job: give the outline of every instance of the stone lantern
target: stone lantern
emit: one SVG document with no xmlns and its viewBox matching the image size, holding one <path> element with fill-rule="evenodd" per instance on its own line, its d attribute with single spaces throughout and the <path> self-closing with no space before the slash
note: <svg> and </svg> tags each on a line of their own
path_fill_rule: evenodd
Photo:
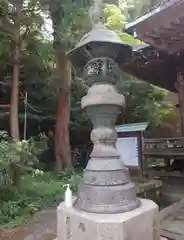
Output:
<svg viewBox="0 0 184 240">
<path fill-rule="evenodd" d="M 120 38 L 112 31 L 106 28 L 101 22 L 94 26 L 93 30 L 84 36 L 74 50 L 67 54 L 74 66 L 84 68 L 83 75 L 84 79 L 92 84 L 87 95 L 82 98 L 82 108 L 86 110 L 94 128 L 91 133 L 91 139 L 94 144 L 93 150 L 87 166 L 84 172 L 83 182 L 79 188 L 78 195 L 74 205 L 77 209 L 94 213 L 120 213 L 133 210 L 139 206 L 139 200 L 136 196 L 135 184 L 130 181 L 129 172 L 127 168 L 123 164 L 119 154 L 116 148 L 116 144 L 117 134 L 115 130 L 115 123 L 120 110 L 125 104 L 125 100 L 123 95 L 117 92 L 114 86 L 119 79 L 121 74 L 119 66 L 132 58 L 132 49 L 129 45 L 123 44 Z"/>
<path fill-rule="evenodd" d="M 149 200 L 137 198 L 135 184 L 130 181 L 129 171 L 124 165 L 116 148 L 117 134 L 115 128 L 116 119 L 119 113 L 121 108 L 125 106 L 125 100 L 123 95 L 117 92 L 115 85 L 120 77 L 120 66 L 128 61 L 132 58 L 132 49 L 129 45 L 123 44 L 121 40 L 113 31 L 109 30 L 102 24 L 100 11 L 92 17 L 94 25 L 92 31 L 85 35 L 77 45 L 75 49 L 68 53 L 68 57 L 75 67 L 83 68 L 83 75 L 84 79 L 92 84 L 88 91 L 87 95 L 83 97 L 81 102 L 82 108 L 86 110 L 90 119 L 93 124 L 93 129 L 91 133 L 91 139 L 94 145 L 92 152 L 83 176 L 83 181 L 79 188 L 73 207 L 68 208 L 63 201 L 58 207 L 57 212 L 57 240 L 109 240 L 116 239 L 123 240 L 132 239 L 141 240 L 145 239 L 154 240 L 158 240 L 159 237 L 156 225 L 156 215 L 158 211 L 157 205 Z M 96 0 L 96 7 L 99 2 L 101 0 Z"/>
</svg>

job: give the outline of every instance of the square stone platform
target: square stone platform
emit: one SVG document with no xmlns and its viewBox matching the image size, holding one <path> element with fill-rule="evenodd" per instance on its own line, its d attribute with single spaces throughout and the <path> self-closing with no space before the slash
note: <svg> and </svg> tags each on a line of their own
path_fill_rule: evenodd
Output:
<svg viewBox="0 0 184 240">
<path fill-rule="evenodd" d="M 141 204 L 139 208 L 133 211 L 124 213 L 116 214 L 95 214 L 79 211 L 73 207 L 67 209 L 64 203 L 60 204 L 57 211 L 57 228 L 58 226 L 57 235 L 58 233 L 57 239 L 60 240 L 160 240 L 157 218 L 158 214 L 158 207 L 153 201 L 146 199 L 141 199 Z"/>
</svg>

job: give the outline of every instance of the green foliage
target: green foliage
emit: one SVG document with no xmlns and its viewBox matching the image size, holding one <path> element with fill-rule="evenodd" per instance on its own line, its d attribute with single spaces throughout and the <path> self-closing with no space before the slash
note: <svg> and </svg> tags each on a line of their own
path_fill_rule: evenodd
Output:
<svg viewBox="0 0 184 240">
<path fill-rule="evenodd" d="M 137 40 L 133 37 L 130 35 L 129 35 L 126 33 L 125 32 L 123 28 L 124 28 L 124 24 L 126 23 L 126 17 L 124 12 L 118 7 L 112 4 L 106 4 L 104 10 L 106 18 L 107 19 L 106 26 L 110 29 L 116 32 L 121 38 L 124 43 L 132 45 L 137 45 L 141 44 L 141 42 Z"/>
<path fill-rule="evenodd" d="M 91 0 L 79 0 L 75 1 L 71 0 L 66 0 L 62 1 L 56 0 L 55 1 L 49 0 L 43 1 L 44 0 L 41 1 L 44 6 L 48 8 L 50 17 L 51 17 L 53 25 L 53 30 L 54 44 L 55 48 L 61 47 L 63 48 L 61 49 L 66 51 L 75 45 L 78 40 L 82 37 L 85 32 L 85 30 L 90 28 L 90 23 L 87 10 L 91 2 Z"/>
<path fill-rule="evenodd" d="M 54 122 L 58 97 L 58 93 L 61 85 L 61 81 L 56 71 L 54 51 L 52 45 L 52 40 L 48 40 L 41 31 L 41 27 L 43 23 L 43 14 L 39 14 L 42 7 L 42 13 L 49 16 L 52 7 L 52 18 L 54 17 L 56 22 L 60 20 L 60 30 L 57 29 L 58 37 L 59 42 L 65 50 L 73 48 L 83 34 L 89 31 L 91 27 L 88 11 L 91 2 L 83 0 L 73 1 L 53 1 L 47 0 L 33 1 L 33 9 L 30 14 L 31 28 L 24 39 L 23 50 L 21 53 L 21 78 L 20 89 L 23 94 L 27 91 L 29 103 L 36 111 L 28 107 L 28 124 L 36 123 L 42 126 L 45 124 L 50 125 Z M 134 81 L 129 84 L 131 84 L 134 92 L 136 101 L 130 104 L 127 101 L 126 119 L 131 122 L 141 120 L 143 115 L 146 121 L 150 121 L 153 124 L 160 121 L 151 120 L 156 119 L 158 113 L 158 120 L 162 109 L 163 97 L 155 101 L 155 97 L 149 97 L 147 100 L 147 95 L 142 93 L 139 89 L 140 83 Z M 73 76 L 71 91 L 71 117 L 70 121 L 71 131 L 80 132 L 83 128 L 87 133 L 91 127 L 89 120 L 84 111 L 80 111 L 80 100 L 86 94 L 89 84 L 84 82 L 81 78 L 77 78 L 76 75 L 80 75 L 80 69 L 77 69 Z M 123 31 L 123 26 L 127 19 L 127 12 L 125 7 L 120 8 L 112 4 L 106 4 L 104 9 L 107 19 L 106 26 L 115 31 L 125 43 L 138 45 L 142 43 L 134 39 Z M 2 30 L 2 37 L 0 34 L 0 60 L 1 66 L 0 77 L 2 81 L 6 81 L 10 80 L 12 75 L 11 70 L 11 61 L 10 61 L 12 50 L 12 33 L 2 24 L 0 24 L 0 30 Z M 0 92 L 2 96 L 0 99 L 0 103 L 9 103 L 10 89 L 6 87 L 1 87 Z M 9 21 L 10 16 L 6 17 L 9 10 L 8 6 L 4 6 L 3 13 L 1 17 L 2 21 Z M 22 123 L 24 119 L 24 103 L 20 102 L 19 112 L 20 122 Z M 7 114 L 3 110 L 0 115 L 1 121 L 7 119 Z M 66 17 L 57 19 L 58 11 Z M 25 30 L 26 22 L 22 22 L 22 29 Z M 157 91 L 152 85 L 149 91 Z M 135 6 L 134 0 L 127 4 Z M 164 96 L 164 92 L 159 90 L 160 94 Z M 33 13 L 38 16 L 33 18 Z M 39 11 L 34 11 L 36 7 Z M 121 91 L 125 92 L 122 87 Z M 4 4 L 7 2 L 3 0 Z M 152 117 L 154 112 L 154 119 Z"/>
<path fill-rule="evenodd" d="M 70 184 L 71 187 L 74 193 L 81 179 L 81 173 L 71 172 L 61 172 L 59 175 L 51 172 L 44 172 L 36 167 L 40 165 L 38 163 L 38 158 L 43 151 L 47 148 L 47 139 L 44 134 L 38 136 L 27 141 L 16 142 L 10 141 L 6 132 L 0 132 L 0 136 L 1 140 L 0 145 L 0 213 L 0 224 L 1 228 L 12 227 L 18 226 L 26 222 L 32 214 L 41 209 L 48 207 L 55 207 L 59 202 L 63 200 L 64 192 L 66 184 Z"/>
<path fill-rule="evenodd" d="M 172 112 L 173 106 L 171 105 L 165 104 L 164 100 L 166 95 L 167 91 L 154 86 L 148 83 L 137 80 L 137 79 L 130 78 L 127 80 L 122 80 L 118 83 L 118 87 L 123 94 L 125 95 L 126 99 L 126 106 L 125 110 L 120 117 L 120 118 L 125 119 L 125 123 L 149 121 L 149 127 L 152 128 L 162 123 L 166 115 L 170 114 Z M 129 77 L 125 76 L 123 77 L 127 78 Z"/>
<path fill-rule="evenodd" d="M 43 22 L 43 13 L 48 16 L 53 20 L 53 24 L 56 43 L 60 45 L 64 51 L 67 51 L 75 46 L 78 41 L 84 34 L 90 30 L 91 26 L 88 14 L 88 10 L 91 2 L 90 0 L 66 0 L 62 1 L 58 0 L 30 0 L 25 2 L 22 10 L 23 16 L 21 23 L 21 38 L 22 38 L 20 63 L 21 67 L 20 86 L 20 91 L 24 94 L 28 91 L 28 103 L 37 110 L 28 108 L 28 113 L 29 127 L 36 122 L 36 125 L 42 126 L 48 121 L 50 126 L 54 119 L 57 102 L 57 96 L 61 85 L 60 78 L 57 77 L 55 59 L 53 46 L 53 41 L 46 39 L 42 32 Z M 77 186 L 81 180 L 81 173 L 63 172 L 57 175 L 49 172 L 45 173 L 39 169 L 38 159 L 40 155 L 47 147 L 47 140 L 44 135 L 36 139 L 32 138 L 28 141 L 22 141 L 17 143 L 10 141 L 6 132 L 0 132 L 0 176 L 0 224 L 9 227 L 19 225 L 25 221 L 30 215 L 44 207 L 55 206 L 63 199 L 63 195 L 66 183 L 70 184 L 75 193 Z M 161 122 L 164 116 L 169 113 L 170 107 L 164 105 L 164 91 L 153 86 L 128 77 L 126 81 L 122 80 L 119 83 L 119 90 L 126 95 L 126 109 L 122 116 L 120 116 L 120 121 L 132 122 L 147 121 L 153 126 Z M 1 67 L 0 76 L 1 81 L 11 81 L 12 77 L 12 52 L 14 48 L 14 38 L 13 34 L 14 26 L 14 21 L 12 12 L 14 4 L 18 1 L 8 0 L 0 0 L 0 63 Z M 81 129 L 88 134 L 91 127 L 88 118 L 84 112 L 80 110 L 80 100 L 86 93 L 89 87 L 90 83 L 86 83 L 80 78 L 76 77 L 81 70 L 77 69 L 73 76 L 71 92 L 71 123 L 72 135 L 75 130 L 76 135 L 85 137 Z M 122 28 L 127 19 L 126 6 L 121 9 L 116 6 L 111 4 L 107 4 L 104 9 L 107 19 L 106 26 L 115 31 L 125 43 L 132 44 L 141 44 L 141 43 L 125 33 Z M 129 19 L 139 15 L 142 11 L 141 1 L 127 0 L 128 6 Z M 0 87 L 0 103 L 10 103 L 10 88 Z M 21 125 L 24 118 L 24 104 L 20 102 L 19 114 Z M 1 122 L 4 117 L 9 115 L 5 111 L 1 110 L 0 116 Z M 131 13 L 131 8 L 136 11 Z"/>
<path fill-rule="evenodd" d="M 66 184 L 70 184 L 74 193 L 77 186 L 81 180 L 81 173 L 69 172 L 64 172 L 58 175 L 53 173 L 45 173 L 39 170 L 35 170 L 32 174 L 26 174 L 21 177 L 20 185 L 19 189 L 14 190 L 14 194 L 11 198 L 4 201 L 0 200 L 0 222 L 1 228 L 9 228 L 21 225 L 23 224 L 36 212 L 47 207 L 55 207 L 63 200 L 65 188 Z"/>
<path fill-rule="evenodd" d="M 135 19 L 144 15 L 152 10 L 158 6 L 164 0 L 129 0 L 123 1 L 125 0 L 120 0 L 120 7 L 126 11 L 126 17 L 128 22 L 134 21 Z"/>
<path fill-rule="evenodd" d="M 30 152 L 32 157 L 33 156 L 36 157 L 38 159 L 40 155 L 43 151 L 47 149 L 47 143 L 48 139 L 44 133 L 39 134 L 38 136 L 30 138 L 28 142 L 28 145 L 31 146 Z"/>
<path fill-rule="evenodd" d="M 11 141 L 1 141 L 0 146 L 0 199 L 4 199 L 9 198 L 9 197 L 14 190 L 15 188 L 19 187 L 19 186 L 21 175 L 23 175 L 27 172 L 33 171 L 33 167 L 38 163 L 38 157 L 41 153 L 41 152 L 47 148 L 46 144 L 44 140 L 36 141 L 35 142 L 33 138 L 28 141 L 15 142 Z"/>
</svg>

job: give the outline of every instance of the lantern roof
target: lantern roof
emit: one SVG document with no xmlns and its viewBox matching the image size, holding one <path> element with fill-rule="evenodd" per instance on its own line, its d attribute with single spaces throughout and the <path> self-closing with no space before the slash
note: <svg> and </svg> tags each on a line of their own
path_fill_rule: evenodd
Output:
<svg viewBox="0 0 184 240">
<path fill-rule="evenodd" d="M 184 49 L 184 10 L 183 12 L 184 6 L 184 1 L 178 0 L 164 0 L 154 9 L 148 13 L 131 23 L 126 24 L 125 27 L 126 31 L 136 37 L 140 40 L 153 46 L 158 50 L 163 51 L 170 52 L 168 53 L 173 54 L 179 51 Z"/>
<path fill-rule="evenodd" d="M 132 57 L 132 48 L 129 44 L 124 44 L 118 35 L 113 31 L 105 27 L 103 24 L 99 23 L 94 26 L 94 27 L 89 33 L 85 34 L 73 50 L 69 51 L 67 55 L 72 62 L 75 66 L 82 66 L 86 64 L 91 58 L 100 57 L 108 57 L 113 58 L 116 62 L 121 63 L 125 61 L 125 59 L 129 59 L 129 61 Z M 115 49 L 116 51 L 116 56 L 115 53 Z"/>
</svg>

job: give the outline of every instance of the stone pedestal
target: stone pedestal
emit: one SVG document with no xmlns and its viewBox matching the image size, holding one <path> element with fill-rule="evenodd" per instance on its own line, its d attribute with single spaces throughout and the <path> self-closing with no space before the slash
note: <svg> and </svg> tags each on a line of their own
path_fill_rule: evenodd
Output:
<svg viewBox="0 0 184 240">
<path fill-rule="evenodd" d="M 63 203 L 60 204 L 57 211 L 58 223 L 58 240 L 156 240 L 160 239 L 158 230 L 157 221 L 158 207 L 153 201 L 145 199 L 141 199 L 141 203 L 140 207 L 132 211 L 124 213 L 114 214 L 96 214 L 80 211 L 75 208 L 66 208 L 65 204 Z"/>
</svg>

